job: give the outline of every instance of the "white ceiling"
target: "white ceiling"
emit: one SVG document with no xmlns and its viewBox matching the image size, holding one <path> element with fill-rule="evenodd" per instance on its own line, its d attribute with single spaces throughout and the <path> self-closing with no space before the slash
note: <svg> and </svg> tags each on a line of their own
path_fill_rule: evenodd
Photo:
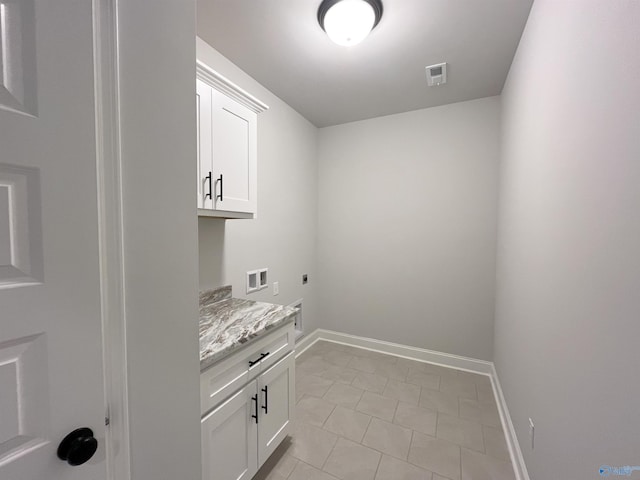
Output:
<svg viewBox="0 0 640 480">
<path fill-rule="evenodd" d="M 533 0 L 383 0 L 384 13 L 379 24 L 361 44 L 351 47 L 340 47 L 330 41 L 317 22 L 317 9 L 321 0 L 199 0 L 197 30 L 200 37 L 316 125 L 320 127 L 500 94 L 521 35 Z M 424 66 L 448 62 L 448 84 L 438 87 L 427 87 Z"/>
</svg>

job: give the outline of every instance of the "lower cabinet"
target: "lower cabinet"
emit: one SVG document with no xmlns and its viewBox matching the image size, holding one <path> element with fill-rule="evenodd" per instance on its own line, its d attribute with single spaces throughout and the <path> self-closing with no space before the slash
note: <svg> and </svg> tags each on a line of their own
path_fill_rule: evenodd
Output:
<svg viewBox="0 0 640 480">
<path fill-rule="evenodd" d="M 294 382 L 295 360 L 294 352 L 291 352 L 270 368 L 249 383 L 201 419 L 202 436 L 203 480 L 250 480 L 290 431 L 294 405 Z"/>
<path fill-rule="evenodd" d="M 295 357 L 293 352 L 258 377 L 258 387 L 262 400 L 260 421 L 258 425 L 258 462 L 260 466 L 264 463 L 289 433 L 290 424 L 293 419 L 293 412 L 295 401 L 295 388 L 294 373 Z"/>
<path fill-rule="evenodd" d="M 258 426 L 252 416 L 256 411 L 257 382 L 254 380 L 201 420 L 202 434 L 202 446 L 203 480 L 250 480 L 257 471 L 258 457 L 257 432 Z"/>
</svg>

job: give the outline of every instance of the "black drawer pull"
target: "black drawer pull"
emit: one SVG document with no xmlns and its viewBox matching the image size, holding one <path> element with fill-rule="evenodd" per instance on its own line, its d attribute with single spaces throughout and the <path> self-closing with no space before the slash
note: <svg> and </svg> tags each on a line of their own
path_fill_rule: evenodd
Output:
<svg viewBox="0 0 640 480">
<path fill-rule="evenodd" d="M 265 414 L 268 414 L 268 386 L 265 385 L 265 387 L 261 389 L 264 394 L 264 404 L 262 407 L 263 411 L 264 409 Z"/>
<path fill-rule="evenodd" d="M 216 199 L 218 199 L 221 201 L 223 201 L 223 174 L 220 174 L 219 179 L 216 181 L 219 182 L 220 187 L 219 191 L 221 192 L 216 196 Z"/>
<path fill-rule="evenodd" d="M 208 180 L 209 188 L 209 192 L 205 194 L 205 199 L 207 198 L 212 199 L 212 172 L 208 172 L 210 173 L 205 177 L 205 180 Z"/>
<path fill-rule="evenodd" d="M 252 397 L 252 401 L 256 402 L 255 403 L 255 415 L 251 415 L 251 417 L 255 419 L 255 423 L 258 424 L 258 409 L 259 411 L 258 404 L 258 394 L 257 394 L 253 396 Z"/>
<path fill-rule="evenodd" d="M 267 353 L 262 353 L 259 359 L 253 361 L 249 361 L 249 367 L 251 367 L 256 364 L 263 360 L 265 358 L 271 353 L 269 352 L 265 352 Z"/>
</svg>

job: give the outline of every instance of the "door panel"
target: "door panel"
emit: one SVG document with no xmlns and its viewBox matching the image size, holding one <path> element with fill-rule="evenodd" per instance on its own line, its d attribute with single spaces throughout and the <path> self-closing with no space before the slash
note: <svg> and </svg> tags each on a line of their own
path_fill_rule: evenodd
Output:
<svg viewBox="0 0 640 480">
<path fill-rule="evenodd" d="M 292 352 L 258 378 L 258 384 L 261 402 L 260 422 L 258 432 L 258 444 L 259 466 L 264 463 L 290 431 L 290 425 L 293 420 L 295 383 L 294 375 L 295 363 L 294 351 Z"/>
<path fill-rule="evenodd" d="M 96 133 L 93 72 L 93 15 L 91 2 L 72 0 L 0 0 L 0 386 L 0 478 L 11 480 L 71 480 L 88 478 L 102 480 L 106 478 L 104 452 L 100 451 L 86 464 L 74 468 L 56 457 L 57 445 L 69 432 L 79 427 L 91 427 L 103 449 L 105 405 L 103 387 L 99 257 L 96 179 Z"/>
<path fill-rule="evenodd" d="M 42 240 L 40 228 L 41 224 L 39 170 L 34 168 L 14 166 L 0 163 L 0 288 L 9 288 L 40 283 L 42 279 Z"/>
<path fill-rule="evenodd" d="M 256 414 L 256 403 L 253 399 L 256 394 L 256 381 L 253 381 L 219 407 L 202 419 L 202 442 L 203 480 L 250 480 L 257 471 L 257 425 L 252 415 Z"/>
</svg>

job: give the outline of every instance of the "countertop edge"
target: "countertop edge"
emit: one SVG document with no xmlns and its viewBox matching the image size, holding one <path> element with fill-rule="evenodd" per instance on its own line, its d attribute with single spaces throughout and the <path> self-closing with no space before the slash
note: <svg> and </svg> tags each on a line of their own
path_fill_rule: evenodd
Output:
<svg viewBox="0 0 640 480">
<path fill-rule="evenodd" d="M 250 345 L 261 338 L 266 334 L 276 329 L 294 321 L 297 314 L 295 311 L 285 315 L 280 319 L 274 321 L 255 333 L 248 337 L 246 341 L 235 343 L 200 360 L 200 373 L 201 373 L 245 347 Z"/>
</svg>

